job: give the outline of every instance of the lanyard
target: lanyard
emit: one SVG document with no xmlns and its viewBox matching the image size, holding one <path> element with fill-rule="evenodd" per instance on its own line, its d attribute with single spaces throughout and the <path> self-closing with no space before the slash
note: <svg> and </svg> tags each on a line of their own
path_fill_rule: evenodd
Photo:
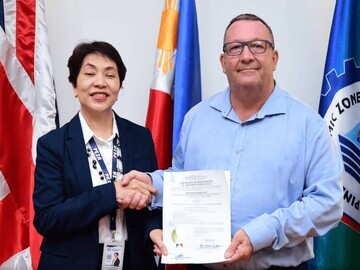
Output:
<svg viewBox="0 0 360 270">
<path fill-rule="evenodd" d="M 114 136 L 116 137 L 113 140 L 113 144 L 112 165 L 112 176 L 110 176 L 109 172 L 106 166 L 99 150 L 95 141 L 93 137 L 89 140 L 89 144 L 91 147 L 95 157 L 97 160 L 106 179 L 108 183 L 116 181 L 117 171 L 117 154 L 118 136 Z M 114 232 L 115 230 L 116 232 L 116 210 L 110 214 L 110 230 Z"/>
<path fill-rule="evenodd" d="M 113 145 L 112 164 L 112 176 L 110 176 L 109 172 L 106 166 L 99 150 L 93 137 L 89 140 L 89 145 L 90 145 L 95 156 L 108 183 L 109 182 L 113 182 L 116 180 L 117 174 L 117 151 L 118 137 L 116 136 L 113 140 Z"/>
</svg>

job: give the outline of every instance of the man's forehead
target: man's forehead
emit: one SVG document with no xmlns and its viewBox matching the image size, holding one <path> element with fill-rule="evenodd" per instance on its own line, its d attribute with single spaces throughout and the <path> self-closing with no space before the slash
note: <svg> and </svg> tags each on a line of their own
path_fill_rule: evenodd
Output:
<svg viewBox="0 0 360 270">
<path fill-rule="evenodd" d="M 272 39 L 271 34 L 269 30 L 263 23 L 259 21 L 247 20 L 241 20 L 234 22 L 228 29 L 225 36 L 226 39 L 231 38 L 231 39 L 236 38 L 244 39 L 248 40 L 249 38 L 252 39 Z"/>
</svg>

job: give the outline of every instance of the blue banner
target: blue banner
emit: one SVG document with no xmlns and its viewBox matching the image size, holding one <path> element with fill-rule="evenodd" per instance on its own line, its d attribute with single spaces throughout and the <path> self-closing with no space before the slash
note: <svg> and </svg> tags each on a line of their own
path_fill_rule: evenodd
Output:
<svg viewBox="0 0 360 270">
<path fill-rule="evenodd" d="M 184 117 L 188 110 L 191 108 L 201 100 L 201 84 L 200 63 L 200 59 L 197 18 L 195 2 L 194 0 L 180 0 L 179 17 L 178 40 L 177 46 L 175 72 L 174 95 L 174 110 L 173 133 L 173 154 L 179 141 L 180 132 Z"/>
<path fill-rule="evenodd" d="M 360 269 L 360 258 L 359 254 L 360 246 L 360 159 L 360 0 L 338 0 L 336 3 L 330 36 L 319 107 L 319 112 L 326 122 L 330 133 L 342 157 L 344 165 L 344 171 L 342 176 L 344 211 L 341 224 L 324 236 L 315 239 L 315 259 L 310 262 L 310 269 Z"/>
</svg>

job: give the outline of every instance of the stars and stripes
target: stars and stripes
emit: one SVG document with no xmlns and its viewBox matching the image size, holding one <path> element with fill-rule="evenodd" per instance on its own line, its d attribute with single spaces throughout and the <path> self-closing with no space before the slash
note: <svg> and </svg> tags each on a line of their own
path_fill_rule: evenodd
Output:
<svg viewBox="0 0 360 270">
<path fill-rule="evenodd" d="M 0 140 L 0 261 L 0 268 L 11 269 L 27 269 L 36 268 L 40 253 L 39 248 L 41 238 L 37 234 L 32 224 L 33 216 L 33 208 L 31 199 L 33 188 L 33 175 L 35 166 L 36 142 L 39 137 L 57 126 L 56 98 L 53 81 L 51 61 L 48 46 L 43 0 L 2 0 L 0 4 Z"/>
</svg>

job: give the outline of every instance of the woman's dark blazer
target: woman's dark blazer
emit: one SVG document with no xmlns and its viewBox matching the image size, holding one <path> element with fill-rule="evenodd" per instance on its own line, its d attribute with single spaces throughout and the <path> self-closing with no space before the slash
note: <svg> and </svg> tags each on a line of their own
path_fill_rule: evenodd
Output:
<svg viewBox="0 0 360 270">
<path fill-rule="evenodd" d="M 116 209 L 117 205 L 114 185 L 111 183 L 95 187 L 92 186 L 87 154 L 78 113 L 71 121 L 60 128 L 49 132 L 38 140 L 35 176 L 35 185 L 33 197 L 35 212 L 34 224 L 37 230 L 43 237 L 41 248 L 42 253 L 38 269 L 96 269 L 99 259 L 98 220 Z M 147 235 L 152 229 L 161 227 L 161 212 L 156 210 L 150 211 L 146 207 L 141 211 L 126 209 L 125 213 L 128 235 L 124 261 L 125 269 L 133 270 L 148 269 L 156 269 L 154 258 L 151 251 L 152 247 Z M 146 172 L 157 170 L 157 164 L 152 137 L 149 130 L 122 118 L 115 114 L 117 124 L 119 132 L 124 174 L 134 169 Z M 149 251 L 146 245 L 149 244 Z"/>
</svg>

